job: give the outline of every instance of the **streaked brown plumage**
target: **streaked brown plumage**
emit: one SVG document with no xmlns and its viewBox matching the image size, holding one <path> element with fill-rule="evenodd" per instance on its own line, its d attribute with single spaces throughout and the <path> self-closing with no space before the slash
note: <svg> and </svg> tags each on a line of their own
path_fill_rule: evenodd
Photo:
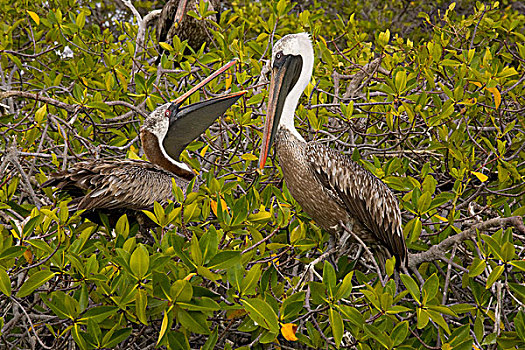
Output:
<svg viewBox="0 0 525 350">
<path fill-rule="evenodd" d="M 179 177 L 155 164 L 140 160 L 125 159 L 112 161 L 104 160 L 97 160 L 81 162 L 75 164 L 65 171 L 51 174 L 51 178 L 43 184 L 43 187 L 53 186 L 74 195 L 70 205 L 71 210 L 109 209 L 107 210 L 125 209 L 140 210 L 148 208 L 156 201 L 162 203 L 171 197 L 172 184 L 170 179 L 174 178 L 178 186 L 184 191 L 189 181 L 193 177 L 193 173 L 188 173 L 187 177 Z"/>
<path fill-rule="evenodd" d="M 180 155 L 186 146 L 203 132 L 239 98 L 245 91 L 230 94 L 182 107 L 180 106 L 193 92 L 236 63 L 232 61 L 177 99 L 172 103 L 167 103 L 159 107 L 148 116 L 141 127 L 140 136 L 144 151 L 150 162 L 130 159 L 120 160 L 96 160 L 77 163 L 65 171 L 50 174 L 50 179 L 43 183 L 42 187 L 52 186 L 69 193 L 72 198 L 70 210 L 86 210 L 84 216 L 100 224 L 98 213 L 105 213 L 109 218 L 110 224 L 114 224 L 123 213 L 136 217 L 136 211 L 152 208 L 154 202 L 164 203 L 167 199 L 172 197 L 172 178 L 185 193 L 188 182 L 196 175 L 186 164 L 179 162 Z"/>
<path fill-rule="evenodd" d="M 172 38 L 176 33 L 182 41 L 187 40 L 190 47 L 194 50 L 199 50 L 203 43 L 209 43 L 212 37 L 210 32 L 211 24 L 206 20 L 218 22 L 219 0 L 202 0 L 208 4 L 208 11 L 217 11 L 218 14 L 210 15 L 204 20 L 200 20 L 188 15 L 188 11 L 193 11 L 198 14 L 200 0 L 168 0 L 162 10 L 157 22 L 157 43 L 163 42 L 172 43 Z M 159 47 L 159 57 L 156 62 L 159 63 L 164 49 Z"/>
<path fill-rule="evenodd" d="M 402 221 L 397 199 L 389 188 L 379 179 L 346 156 L 318 142 L 306 142 L 295 128 L 293 122 L 295 110 L 300 97 L 310 80 L 313 68 L 313 49 L 308 34 L 303 33 L 286 36 L 276 43 L 273 49 L 272 69 L 267 116 L 265 125 L 259 166 L 263 168 L 274 136 L 276 143 L 276 151 L 286 184 L 290 192 L 306 213 L 310 215 L 320 227 L 332 234 L 337 234 L 342 230 L 341 224 L 350 227 L 353 233 L 366 243 L 377 255 L 380 265 L 384 266 L 384 261 L 390 254 L 394 255 L 398 266 L 406 264 L 407 250 L 402 230 Z"/>
</svg>

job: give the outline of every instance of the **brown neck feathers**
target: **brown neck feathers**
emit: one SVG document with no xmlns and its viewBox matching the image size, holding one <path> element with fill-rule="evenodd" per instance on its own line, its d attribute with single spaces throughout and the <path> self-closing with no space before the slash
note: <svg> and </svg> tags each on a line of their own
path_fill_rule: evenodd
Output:
<svg viewBox="0 0 525 350">
<path fill-rule="evenodd" d="M 192 172 L 178 166 L 169 160 L 164 154 L 160 148 L 160 143 L 158 139 L 154 134 L 147 130 L 142 129 L 140 133 L 142 144 L 146 155 L 150 162 L 160 166 L 166 170 L 174 174 L 179 177 L 187 180 L 191 180 L 196 175 Z"/>
</svg>

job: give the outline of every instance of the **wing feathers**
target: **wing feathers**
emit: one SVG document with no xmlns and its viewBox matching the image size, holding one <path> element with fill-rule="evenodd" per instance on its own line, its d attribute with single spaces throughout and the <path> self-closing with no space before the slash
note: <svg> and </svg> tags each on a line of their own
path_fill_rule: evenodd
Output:
<svg viewBox="0 0 525 350">
<path fill-rule="evenodd" d="M 171 182 L 172 174 L 151 163 L 138 160 L 126 160 L 122 161 L 94 161 L 77 163 L 65 172 L 56 173 L 51 175 L 51 179 L 42 184 L 42 187 L 54 186 L 71 194 L 74 198 L 71 203 L 78 209 L 131 209 L 140 210 L 152 206 L 155 201 L 164 202 L 171 194 Z"/>
<path fill-rule="evenodd" d="M 318 143 L 312 142 L 307 145 L 307 156 L 314 174 L 332 198 L 348 211 L 350 215 L 358 219 L 362 225 L 372 232 L 380 243 L 385 246 L 395 255 L 399 263 L 404 263 L 407 253 L 406 245 L 403 237 L 401 216 L 397 199 L 385 184 L 371 173 L 354 162 L 348 157 Z"/>
</svg>

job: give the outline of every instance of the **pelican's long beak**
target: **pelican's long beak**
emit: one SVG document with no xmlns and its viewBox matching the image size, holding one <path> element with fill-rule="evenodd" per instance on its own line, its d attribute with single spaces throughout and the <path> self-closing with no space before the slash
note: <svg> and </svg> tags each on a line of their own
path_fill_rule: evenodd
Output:
<svg viewBox="0 0 525 350">
<path fill-rule="evenodd" d="M 179 160 L 180 155 L 186 146 L 198 137 L 213 124 L 213 122 L 237 101 L 241 97 L 248 91 L 241 91 L 202 101 L 182 107 L 179 106 L 192 94 L 229 68 L 238 62 L 233 60 L 215 72 L 184 94 L 176 99 L 170 107 L 172 110 L 170 117 L 169 127 L 166 135 L 162 143 L 163 148 L 170 157 L 176 160 Z"/>
<path fill-rule="evenodd" d="M 200 82 L 195 86 L 185 93 L 173 101 L 174 104 L 178 104 L 179 106 L 189 97 L 198 90 L 203 87 L 218 76 L 223 73 L 228 69 L 236 64 L 238 61 L 237 59 L 233 59 L 233 60 L 229 62 L 225 65 Z"/>
<path fill-rule="evenodd" d="M 269 98 L 265 123 L 263 131 L 263 137 L 259 160 L 259 167 L 261 170 L 264 166 L 269 153 L 270 148 L 278 128 L 284 105 L 288 95 L 295 85 L 301 73 L 302 67 L 302 56 L 284 55 L 280 59 L 276 59 L 273 66 L 269 92 Z"/>
</svg>

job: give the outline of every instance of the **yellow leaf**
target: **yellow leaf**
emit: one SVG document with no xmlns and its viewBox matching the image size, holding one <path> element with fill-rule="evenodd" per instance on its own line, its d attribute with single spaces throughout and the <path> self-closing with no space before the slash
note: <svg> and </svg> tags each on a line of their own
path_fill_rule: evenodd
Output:
<svg viewBox="0 0 525 350">
<path fill-rule="evenodd" d="M 278 266 L 280 264 L 279 262 L 279 258 L 280 260 L 279 256 L 276 255 L 278 254 L 271 254 L 270 257 L 275 257 L 272 261 L 274 264 Z M 270 261 L 269 266 L 271 263 Z"/>
<path fill-rule="evenodd" d="M 27 10 L 27 12 L 36 24 L 38 25 L 40 24 L 40 20 L 38 15 L 35 12 Z"/>
<path fill-rule="evenodd" d="M 472 174 L 476 176 L 481 182 L 484 182 L 488 180 L 488 176 L 482 173 L 478 172 L 476 172 L 472 171 Z"/>
<path fill-rule="evenodd" d="M 187 275 L 184 279 L 184 280 L 189 281 L 190 281 L 192 277 L 198 275 L 195 273 L 191 273 Z"/>
<path fill-rule="evenodd" d="M 498 109 L 501 103 L 501 95 L 499 91 L 496 87 L 492 87 L 490 88 L 485 88 L 494 95 L 493 96 L 493 97 L 496 109 Z"/>
<path fill-rule="evenodd" d="M 201 150 L 200 155 L 202 157 L 204 157 L 209 147 L 209 144 L 208 144 Z"/>
<path fill-rule="evenodd" d="M 444 222 L 448 222 L 449 221 L 445 218 L 439 215 L 435 214 L 434 213 L 434 217 L 435 217 Z"/>
<path fill-rule="evenodd" d="M 233 78 L 233 74 L 229 73 L 226 73 L 225 84 L 225 88 L 228 89 L 230 88 Z"/>
<path fill-rule="evenodd" d="M 43 106 L 38 109 L 35 113 L 35 120 L 37 124 L 41 124 L 45 115 L 47 111 L 47 104 L 44 104 Z"/>
<path fill-rule="evenodd" d="M 296 341 L 299 339 L 295 336 L 298 327 L 296 324 L 292 323 L 286 323 L 281 326 L 281 332 L 284 338 L 289 341 Z"/>
<path fill-rule="evenodd" d="M 213 200 L 211 200 L 210 204 L 212 211 L 213 212 L 216 217 L 217 215 L 217 202 Z"/>
<path fill-rule="evenodd" d="M 168 315 L 166 311 L 162 312 L 164 313 L 160 331 L 156 346 L 158 346 L 164 335 L 167 329 L 169 321 L 168 319 Z"/>
<path fill-rule="evenodd" d="M 470 106 L 476 104 L 477 102 L 477 98 L 473 97 L 474 98 L 470 98 L 463 101 L 463 104 Z"/>
<path fill-rule="evenodd" d="M 256 161 L 258 158 L 254 155 L 251 153 L 246 153 L 241 156 L 242 159 L 246 161 Z"/>
<path fill-rule="evenodd" d="M 127 158 L 132 159 L 141 160 L 141 158 L 136 154 L 134 150 L 130 148 L 129 152 L 128 150 Z"/>
<path fill-rule="evenodd" d="M 471 81 L 469 82 L 477 86 L 478 87 L 482 87 L 482 83 L 475 81 Z"/>
<path fill-rule="evenodd" d="M 227 319 L 236 319 L 241 317 L 247 314 L 247 312 L 243 309 L 239 309 L 235 310 L 231 310 L 227 311 L 226 315 Z"/>
<path fill-rule="evenodd" d="M 217 215 L 218 217 L 217 212 L 217 208 L 218 206 L 217 201 L 211 200 L 210 204 L 212 211 L 216 217 Z M 221 197 L 221 206 L 223 211 L 227 211 L 227 205 L 225 201 Z"/>
<path fill-rule="evenodd" d="M 33 262 L 33 256 L 31 250 L 27 249 L 23 254 L 24 257 L 26 261 L 30 264 Z"/>
<path fill-rule="evenodd" d="M 163 42 L 159 42 L 159 44 L 164 50 L 171 51 L 173 50 L 173 48 L 169 43 Z"/>
</svg>

